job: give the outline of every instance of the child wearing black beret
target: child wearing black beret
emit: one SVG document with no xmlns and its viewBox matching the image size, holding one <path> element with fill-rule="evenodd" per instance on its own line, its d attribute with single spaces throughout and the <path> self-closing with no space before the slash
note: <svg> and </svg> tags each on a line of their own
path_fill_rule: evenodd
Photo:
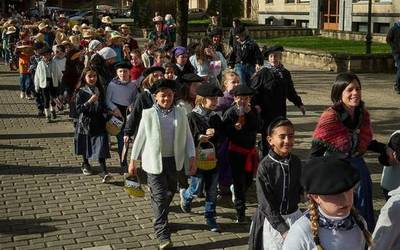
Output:
<svg viewBox="0 0 400 250">
<path fill-rule="evenodd" d="M 359 172 L 346 160 L 333 157 L 319 157 L 311 159 L 302 170 L 301 183 L 309 197 L 309 210 L 291 226 L 283 245 L 283 250 L 328 249 L 336 249 L 361 250 L 366 249 L 366 242 L 370 247 L 373 243 L 365 221 L 358 213 L 353 206 L 353 199 L 355 187 L 360 180 Z"/>
<path fill-rule="evenodd" d="M 219 137 L 222 132 L 222 122 L 220 116 L 214 111 L 217 104 L 218 96 L 222 96 L 222 92 L 214 83 L 204 83 L 197 88 L 196 106 L 188 115 L 189 123 L 195 144 L 197 146 L 197 150 L 203 150 L 202 146 L 209 150 L 209 155 L 215 159 L 218 148 Z M 204 214 L 206 222 L 211 232 L 221 232 L 220 228 L 216 221 L 216 205 L 217 197 L 218 171 L 218 164 L 203 167 L 199 165 L 199 157 L 197 157 L 197 171 L 196 175 L 191 177 L 191 182 L 189 188 L 180 190 L 181 208 L 183 212 L 188 213 L 191 211 L 191 202 L 198 193 L 202 191 L 202 183 L 204 184 L 205 194 L 205 210 Z"/>
<path fill-rule="evenodd" d="M 290 227 L 302 214 L 298 207 L 303 190 L 300 183 L 301 169 L 301 161 L 297 156 L 291 153 L 294 143 L 294 127 L 291 121 L 283 117 L 279 117 L 272 121 L 267 131 L 267 140 L 270 145 L 270 149 L 268 153 L 261 162 L 258 167 L 256 180 L 258 207 L 253 218 L 249 241 L 250 249 L 281 249 L 284 240 Z"/>
<path fill-rule="evenodd" d="M 246 85 L 238 85 L 232 89 L 231 93 L 234 95 L 234 104 L 225 112 L 223 120 L 226 133 L 229 141 L 228 152 L 229 165 L 230 165 L 232 173 L 233 185 L 231 185 L 232 198 L 237 214 L 237 223 L 246 223 L 245 213 L 246 207 L 245 205 L 246 199 L 245 195 L 253 180 L 254 173 L 257 167 L 258 161 L 258 154 L 255 146 L 256 142 L 256 135 L 258 127 L 258 121 L 256 111 L 251 108 L 251 99 L 255 92 L 255 91 Z"/>
</svg>

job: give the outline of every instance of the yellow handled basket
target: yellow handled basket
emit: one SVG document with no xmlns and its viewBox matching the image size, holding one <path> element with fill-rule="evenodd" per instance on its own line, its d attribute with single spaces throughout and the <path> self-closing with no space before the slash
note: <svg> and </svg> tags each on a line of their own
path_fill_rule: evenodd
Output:
<svg viewBox="0 0 400 250">
<path fill-rule="evenodd" d="M 216 153 L 214 144 L 210 142 L 199 142 L 196 148 L 196 164 L 198 169 L 205 170 L 210 170 L 215 168 L 217 163 Z M 203 148 L 202 145 L 207 145 L 210 147 Z"/>
</svg>

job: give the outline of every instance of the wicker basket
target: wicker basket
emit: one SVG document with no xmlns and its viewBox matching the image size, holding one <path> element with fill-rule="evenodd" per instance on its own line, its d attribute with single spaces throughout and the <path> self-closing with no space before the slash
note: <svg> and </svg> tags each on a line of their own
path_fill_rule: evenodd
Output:
<svg viewBox="0 0 400 250">
<path fill-rule="evenodd" d="M 106 131 L 107 131 L 109 135 L 114 136 L 118 135 L 122 128 L 124 123 L 124 120 L 121 118 L 114 116 L 112 116 L 106 123 Z"/>
<path fill-rule="evenodd" d="M 205 170 L 210 170 L 215 168 L 216 166 L 217 161 L 215 147 L 213 143 L 209 142 L 199 142 L 196 148 L 196 164 L 198 169 Z M 203 146 L 208 145 L 208 147 L 202 147 L 203 144 Z"/>
</svg>

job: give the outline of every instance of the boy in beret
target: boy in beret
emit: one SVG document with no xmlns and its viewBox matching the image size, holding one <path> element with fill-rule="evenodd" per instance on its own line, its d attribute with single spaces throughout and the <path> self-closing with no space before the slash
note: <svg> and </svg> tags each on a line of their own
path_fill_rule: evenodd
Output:
<svg viewBox="0 0 400 250">
<path fill-rule="evenodd" d="M 366 244 L 371 247 L 372 243 L 371 235 L 368 231 L 365 220 L 358 213 L 353 207 L 353 198 L 355 187 L 360 180 L 360 176 L 357 170 L 346 160 L 333 157 L 317 157 L 312 159 L 303 167 L 301 181 L 303 187 L 309 198 L 309 210 L 292 225 L 287 235 L 283 244 L 283 250 L 311 249 L 344 249 L 361 250 L 366 249 Z"/>
<path fill-rule="evenodd" d="M 214 111 L 217 104 L 218 96 L 222 96 L 222 91 L 215 85 L 211 83 L 204 83 L 197 88 L 196 107 L 188 115 L 189 124 L 192 133 L 193 139 L 199 150 L 202 148 L 200 144 L 209 145 L 213 145 L 215 158 L 215 152 L 218 151 L 218 146 L 219 138 L 223 131 L 221 117 Z M 221 232 L 220 228 L 216 221 L 216 207 L 217 195 L 218 173 L 218 162 L 215 165 L 209 168 L 202 168 L 198 166 L 198 169 L 195 176 L 191 176 L 191 182 L 189 188 L 180 190 L 181 208 L 183 212 L 188 213 L 191 211 L 191 203 L 195 196 L 202 191 L 202 185 L 199 183 L 204 183 L 205 194 L 205 210 L 204 214 L 206 222 L 211 232 Z"/>
<path fill-rule="evenodd" d="M 232 89 L 231 93 L 234 95 L 234 103 L 224 114 L 223 118 L 225 130 L 229 141 L 228 152 L 228 161 L 231 168 L 233 183 L 230 187 L 232 194 L 232 200 L 236 210 L 237 216 L 236 223 L 246 223 L 245 212 L 246 208 L 245 204 L 246 200 L 246 193 L 251 184 L 252 184 L 253 176 L 257 167 L 258 161 L 257 151 L 255 147 L 258 124 L 257 114 L 251 106 L 251 99 L 255 92 L 255 91 L 246 85 L 238 85 Z"/>
<path fill-rule="evenodd" d="M 151 108 L 143 110 L 142 117 L 140 121 L 138 132 L 134 141 L 129 168 L 129 172 L 136 172 L 136 161 L 141 159 L 143 169 L 147 174 L 149 188 L 150 186 L 151 204 L 154 215 L 154 226 L 156 237 L 159 241 L 159 248 L 164 249 L 172 246 L 171 238 L 168 223 L 168 217 L 169 207 L 177 187 L 177 172 L 185 168 L 191 176 L 196 172 L 195 157 L 195 150 L 194 145 L 185 111 L 182 108 L 174 106 L 174 98 L 176 87 L 176 82 L 172 80 L 161 79 L 155 82 L 153 86 L 153 94 L 155 102 Z"/>
<path fill-rule="evenodd" d="M 112 111 L 113 115 L 117 117 L 122 118 L 125 124 L 127 114 L 127 109 L 135 100 L 137 93 L 137 81 L 132 81 L 130 77 L 130 69 L 132 66 L 132 64 L 125 62 L 115 64 L 116 75 L 118 75 L 108 84 L 106 94 L 106 103 L 108 108 Z M 120 158 L 121 170 L 126 173 L 127 169 L 126 157 L 122 154 L 124 143 L 124 138 L 123 140 L 124 132 L 124 125 L 120 132 L 117 136 L 118 146 L 118 153 Z"/>
<path fill-rule="evenodd" d="M 268 154 L 269 146 L 266 140 L 267 137 L 266 132 L 271 121 L 280 116 L 286 117 L 287 111 L 286 98 L 301 110 L 304 116 L 305 114 L 305 109 L 301 97 L 296 93 L 290 72 L 281 64 L 283 47 L 278 45 L 269 48 L 264 51 L 264 57 L 268 58 L 268 63 L 253 76 L 251 83 L 251 87 L 258 91 L 254 97 L 253 104 L 261 115 L 263 126 L 261 131 L 262 135 L 262 148 L 264 156 Z"/>
</svg>

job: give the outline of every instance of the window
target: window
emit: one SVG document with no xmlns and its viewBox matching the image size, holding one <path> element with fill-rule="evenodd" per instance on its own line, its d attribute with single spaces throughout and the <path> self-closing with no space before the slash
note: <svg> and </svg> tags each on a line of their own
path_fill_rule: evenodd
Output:
<svg viewBox="0 0 400 250">
<path fill-rule="evenodd" d="M 295 0 L 285 0 L 286 3 L 295 3 Z"/>
<path fill-rule="evenodd" d="M 266 0 L 266 4 L 270 4 L 273 3 L 273 0 Z"/>
</svg>

